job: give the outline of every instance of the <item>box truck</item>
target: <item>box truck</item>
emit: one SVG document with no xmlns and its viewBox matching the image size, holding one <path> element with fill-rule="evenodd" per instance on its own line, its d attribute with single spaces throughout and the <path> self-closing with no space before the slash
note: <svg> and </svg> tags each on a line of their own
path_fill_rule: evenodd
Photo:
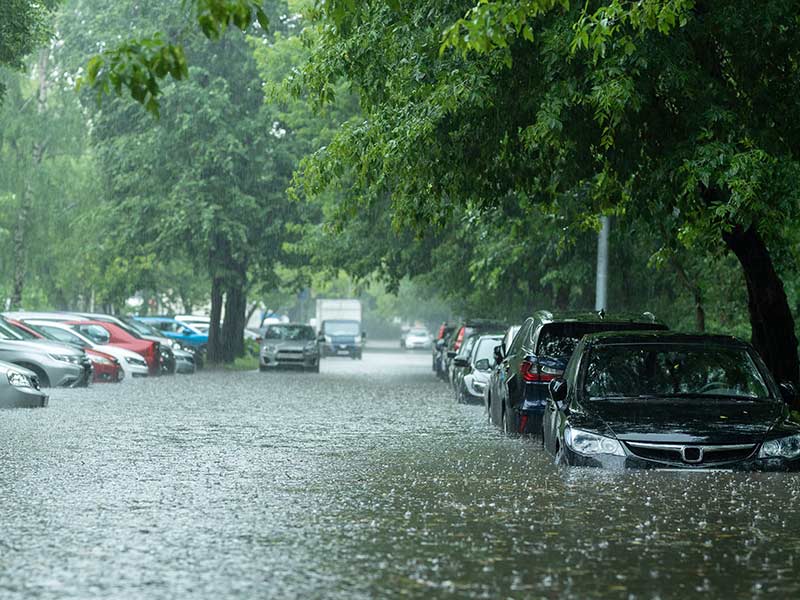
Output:
<svg viewBox="0 0 800 600">
<path fill-rule="evenodd" d="M 365 335 L 361 328 L 362 306 L 360 301 L 356 299 L 317 299 L 316 306 L 316 325 L 318 332 L 322 357 L 340 355 L 345 355 L 355 359 L 361 359 L 362 357 Z"/>
</svg>

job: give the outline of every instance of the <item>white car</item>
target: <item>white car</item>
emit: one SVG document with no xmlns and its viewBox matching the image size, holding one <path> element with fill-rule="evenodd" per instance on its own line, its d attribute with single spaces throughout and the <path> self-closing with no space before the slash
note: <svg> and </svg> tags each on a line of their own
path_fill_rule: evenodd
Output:
<svg viewBox="0 0 800 600">
<path fill-rule="evenodd" d="M 32 319 L 24 319 L 26 324 L 35 328 L 47 336 L 58 341 L 78 346 L 84 348 L 91 348 L 111 355 L 118 359 L 127 379 L 135 377 L 147 377 L 149 373 L 148 366 L 143 356 L 137 353 L 118 346 L 106 344 L 98 344 L 74 329 L 72 326 L 57 322 Z"/>
<path fill-rule="evenodd" d="M 30 408 L 47 406 L 48 400 L 48 395 L 41 391 L 37 375 L 29 370 L 7 362 L 0 362 L 0 408 Z"/>
<path fill-rule="evenodd" d="M 411 328 L 403 339 L 403 347 L 408 350 L 415 349 L 431 349 L 432 337 L 428 330 L 423 328 Z"/>
</svg>

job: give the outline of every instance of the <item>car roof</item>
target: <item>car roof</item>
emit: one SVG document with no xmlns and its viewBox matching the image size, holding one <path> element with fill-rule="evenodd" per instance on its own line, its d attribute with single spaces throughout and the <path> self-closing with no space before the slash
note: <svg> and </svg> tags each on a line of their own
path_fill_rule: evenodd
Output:
<svg viewBox="0 0 800 600">
<path fill-rule="evenodd" d="M 730 335 L 691 333 L 666 331 L 616 331 L 595 333 L 584 336 L 584 340 L 587 344 L 596 345 L 617 345 L 638 344 L 663 343 L 702 344 L 723 345 L 741 347 L 749 347 L 748 343 Z"/>
<path fill-rule="evenodd" d="M 649 312 L 639 313 L 608 313 L 604 311 L 559 311 L 539 310 L 534 313 L 533 317 L 539 320 L 543 323 L 572 322 L 623 323 L 635 323 L 658 324 L 663 325 L 663 323 L 656 318 L 654 314 Z"/>
</svg>

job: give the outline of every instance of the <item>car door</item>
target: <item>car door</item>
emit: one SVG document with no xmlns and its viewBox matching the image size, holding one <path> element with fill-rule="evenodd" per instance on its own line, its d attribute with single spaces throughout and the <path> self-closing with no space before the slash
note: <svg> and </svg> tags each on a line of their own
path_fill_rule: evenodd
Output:
<svg viewBox="0 0 800 600">
<path fill-rule="evenodd" d="M 525 382 L 520 373 L 521 364 L 533 351 L 533 341 L 537 331 L 541 326 L 541 322 L 537 319 L 531 318 L 529 324 L 518 333 L 512 345 L 512 352 L 510 352 L 507 368 L 507 386 L 506 409 L 517 409 L 522 403 L 525 393 Z"/>
<path fill-rule="evenodd" d="M 508 352 L 499 366 L 498 373 L 496 395 L 497 400 L 492 402 L 493 417 L 493 422 L 499 426 L 502 424 L 502 410 L 508 410 L 510 405 L 511 389 L 515 384 L 514 377 L 514 369 L 515 361 L 518 366 L 520 359 L 518 356 L 524 347 L 523 340 L 528 338 L 535 323 L 534 318 L 529 318 L 525 322 L 520 330 L 515 337 L 510 347 Z"/>
<path fill-rule="evenodd" d="M 567 382 L 568 387 L 567 400 L 559 408 L 548 394 L 547 404 L 543 420 L 543 442 L 546 450 L 555 457 L 557 444 L 556 444 L 567 418 L 570 402 L 576 391 L 578 368 L 584 345 L 581 341 L 573 353 L 564 371 L 563 379 Z"/>
</svg>

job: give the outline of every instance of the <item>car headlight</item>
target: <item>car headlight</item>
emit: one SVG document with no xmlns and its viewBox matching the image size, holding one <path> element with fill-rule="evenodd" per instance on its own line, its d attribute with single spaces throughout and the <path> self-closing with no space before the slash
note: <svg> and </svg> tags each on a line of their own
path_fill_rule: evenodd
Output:
<svg viewBox="0 0 800 600">
<path fill-rule="evenodd" d="M 50 354 L 49 356 L 56 361 L 65 362 L 73 364 L 78 364 L 80 360 L 80 357 L 75 355 L 64 355 Z"/>
<path fill-rule="evenodd" d="M 23 373 L 18 371 L 12 370 L 8 370 L 7 375 L 8 381 L 11 386 L 18 387 L 33 387 L 33 386 L 29 378 Z"/>
<path fill-rule="evenodd" d="M 170 344 L 173 349 L 181 350 L 183 348 L 181 344 L 177 341 L 173 340 Z"/>
<path fill-rule="evenodd" d="M 278 351 L 277 346 L 273 345 L 265 345 L 263 348 L 264 352 L 272 354 L 277 352 Z"/>
<path fill-rule="evenodd" d="M 102 365 L 112 365 L 113 363 L 112 361 L 106 358 L 98 356 L 94 356 L 90 358 L 93 363 L 94 363 Z"/>
<path fill-rule="evenodd" d="M 785 458 L 790 459 L 800 457 L 800 434 L 796 434 L 790 436 L 766 441 L 763 443 L 758 456 L 760 458 Z"/>
<path fill-rule="evenodd" d="M 128 364 L 140 366 L 146 366 L 146 362 L 142 359 L 134 357 L 127 356 L 126 355 L 125 360 Z"/>
<path fill-rule="evenodd" d="M 570 449 L 579 454 L 586 456 L 592 456 L 601 454 L 619 456 L 625 456 L 625 452 L 620 442 L 615 439 L 594 433 L 568 427 L 564 430 L 564 438 L 567 445 Z"/>
</svg>

